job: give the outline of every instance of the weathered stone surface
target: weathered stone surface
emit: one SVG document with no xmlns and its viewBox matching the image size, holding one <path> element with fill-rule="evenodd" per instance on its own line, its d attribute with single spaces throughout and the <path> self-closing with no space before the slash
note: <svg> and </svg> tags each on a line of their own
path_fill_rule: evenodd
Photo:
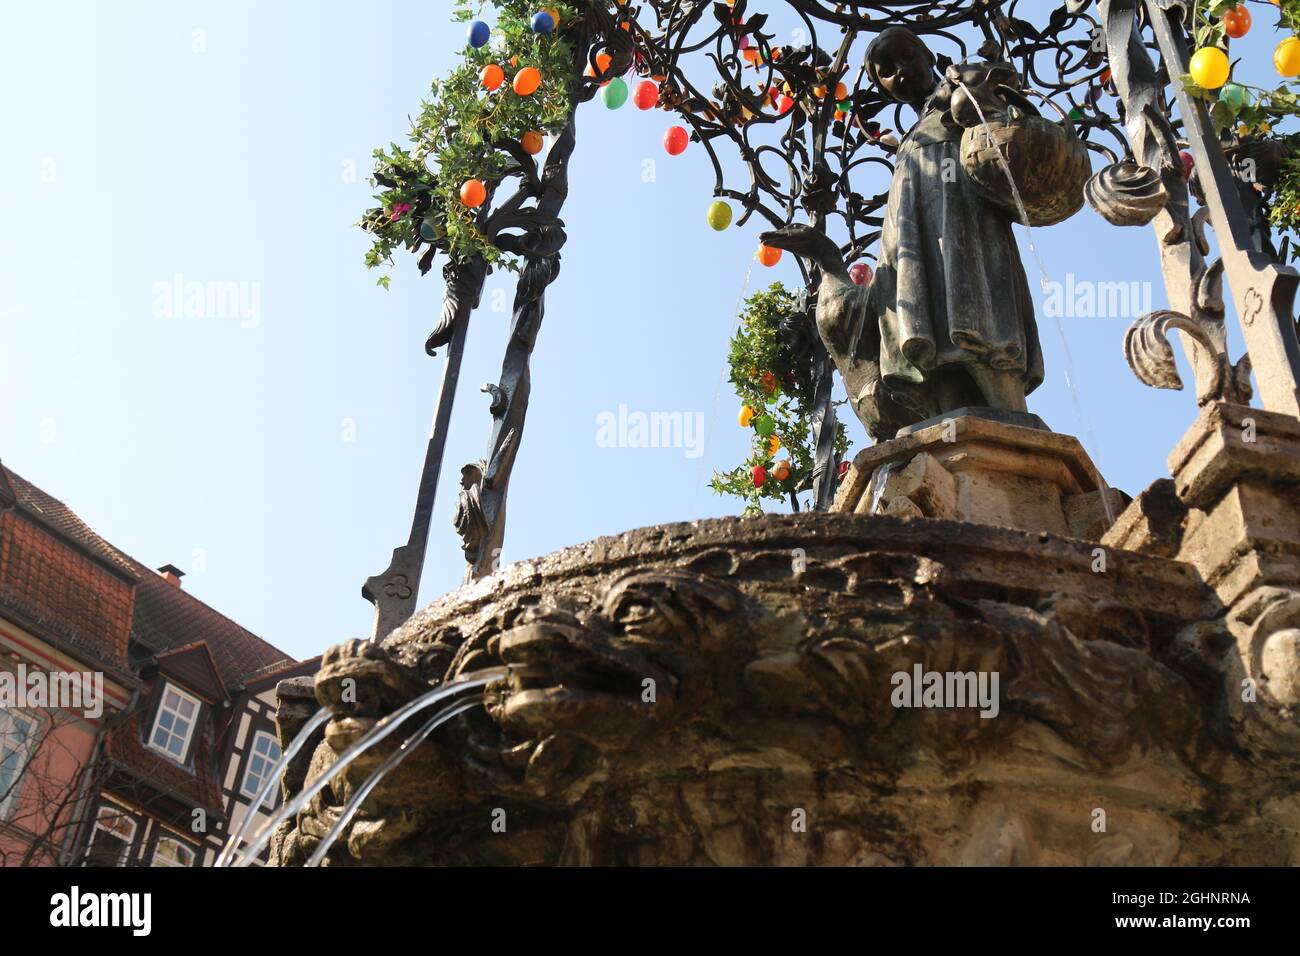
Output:
<svg viewBox="0 0 1300 956">
<path fill-rule="evenodd" d="M 941 518 L 955 518 L 958 506 L 958 489 L 956 479 L 932 455 L 922 452 L 908 462 L 905 467 L 884 477 L 881 498 L 885 505 L 885 513 L 897 516 L 919 516 Z"/>
<path fill-rule="evenodd" d="M 1102 543 L 1110 547 L 1173 558 L 1180 549 L 1188 512 L 1187 505 L 1178 498 L 1175 484 L 1172 479 L 1164 478 L 1156 481 L 1119 513 L 1115 522 L 1100 539 Z"/>
<path fill-rule="evenodd" d="M 1062 503 L 1070 536 L 1089 541 L 1099 541 L 1132 500 L 1120 489 L 1106 488 L 1099 490 L 1063 496 Z"/>
<path fill-rule="evenodd" d="M 1278 764 L 1257 765 L 1223 735 L 1224 684 L 1208 661 L 1231 643 L 1215 630 L 1219 602 L 1188 565 L 1059 537 L 942 520 L 813 514 L 666 525 L 599 540 L 512 567 L 436 601 L 382 644 L 332 650 L 317 682 L 318 695 L 338 715 L 312 758 L 312 773 L 325 772 L 342 747 L 389 707 L 389 690 L 415 679 L 427 686 L 504 661 L 514 672 L 489 690 L 487 708 L 451 721 L 376 789 L 328 859 L 329 864 L 1008 864 L 1296 862 L 1300 809 Z M 904 708 L 893 705 L 896 677 L 917 665 L 925 672 L 999 674 L 998 716 L 983 719 L 974 708 Z M 390 750 L 379 747 L 313 799 L 276 846 L 277 862 L 300 865 L 336 819 L 342 805 Z M 357 705 L 340 702 L 335 690 L 346 672 L 359 674 Z M 504 811 L 505 833 L 492 831 L 495 811 Z M 1289 660 L 1284 638 L 1269 657 Z M 1098 809 L 1105 812 L 1106 831 L 1093 830 Z"/>
</svg>

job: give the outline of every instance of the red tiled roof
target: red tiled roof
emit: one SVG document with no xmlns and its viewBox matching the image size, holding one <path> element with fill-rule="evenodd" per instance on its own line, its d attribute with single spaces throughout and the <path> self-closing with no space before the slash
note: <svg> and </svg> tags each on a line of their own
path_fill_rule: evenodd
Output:
<svg viewBox="0 0 1300 956">
<path fill-rule="evenodd" d="M 204 641 L 198 641 L 183 647 L 156 654 L 155 660 L 164 672 L 172 674 L 192 690 L 214 703 L 229 699 L 231 695 L 227 690 L 216 667 L 209 645 Z"/>
<path fill-rule="evenodd" d="M 48 494 L 0 463 L 0 470 L 8 480 L 9 487 L 13 489 L 17 506 L 45 526 L 75 543 L 126 574 L 132 574 L 130 563 L 124 555 L 97 534 L 66 505 Z"/>
<path fill-rule="evenodd" d="M 246 687 L 292 671 L 298 670 L 310 665 L 317 665 L 309 671 L 313 673 L 319 667 L 320 655 L 303 661 L 292 661 L 275 663 L 244 676 L 244 683 Z"/>
<path fill-rule="evenodd" d="M 105 541 L 68 507 L 0 463 L 0 477 L 7 478 L 19 508 L 44 525 L 138 581 L 135 593 L 133 632 L 154 654 L 180 649 L 201 641 L 207 643 L 222 681 L 231 690 L 245 682 L 254 672 L 295 663 L 294 659 L 182 589 L 167 582 L 158 573 Z"/>
<path fill-rule="evenodd" d="M 136 636 L 156 653 L 183 648 L 198 641 L 206 643 L 221 677 L 227 688 L 231 689 L 245 682 L 252 674 L 269 666 L 294 663 L 291 657 L 138 562 L 131 561 L 140 578 L 136 591 L 134 629 Z"/>
</svg>

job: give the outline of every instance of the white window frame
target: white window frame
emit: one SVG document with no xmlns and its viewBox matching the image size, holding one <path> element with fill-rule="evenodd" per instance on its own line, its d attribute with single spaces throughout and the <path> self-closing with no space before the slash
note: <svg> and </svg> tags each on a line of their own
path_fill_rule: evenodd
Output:
<svg viewBox="0 0 1300 956">
<path fill-rule="evenodd" d="M 150 867 L 179 868 L 193 868 L 194 864 L 198 857 L 198 851 L 195 847 L 183 840 L 169 833 L 161 833 L 156 841 L 150 863 Z M 182 851 L 190 855 L 190 860 L 188 864 L 170 861 L 167 857 L 160 858 L 159 850 L 165 842 L 172 844 Z"/>
<path fill-rule="evenodd" d="M 201 707 L 199 700 L 169 682 L 164 681 L 163 691 L 160 696 L 153 723 L 146 742 L 150 748 L 172 760 L 183 765 L 192 743 Z M 173 717 L 172 727 L 161 727 L 164 732 L 183 741 L 180 755 L 176 754 L 155 742 L 155 737 L 159 730 L 164 716 L 169 714 Z M 187 718 L 167 707 L 167 693 L 173 693 L 183 702 L 192 704 L 192 714 Z M 174 731 L 176 719 L 184 720 L 189 725 L 183 737 Z"/>
<path fill-rule="evenodd" d="M 22 710 L 10 711 L 0 710 L 0 739 L 6 739 L 13 734 L 19 720 L 23 721 L 27 726 L 22 740 L 18 747 L 11 749 L 6 746 L 0 753 L 0 762 L 6 762 L 17 756 L 15 779 L 8 784 L 0 783 L 5 788 L 0 791 L 0 820 L 7 820 L 23 788 L 23 777 L 27 767 L 33 756 L 32 752 L 39 727 L 39 721 L 36 715 Z"/>
<path fill-rule="evenodd" d="M 256 745 L 259 739 L 266 738 L 275 749 L 280 750 L 279 742 L 274 735 L 265 731 L 256 731 L 248 748 L 248 759 L 240 786 L 240 793 L 251 801 L 256 798 L 258 789 L 266 782 L 265 774 L 258 776 L 258 781 L 256 786 L 250 790 L 248 786 L 248 778 L 253 775 L 252 764 L 254 759 L 267 760 L 266 769 L 267 774 L 275 765 L 281 757 L 270 760 L 268 755 L 257 754 Z M 263 809 L 269 809 L 274 807 L 278 796 L 276 789 L 272 787 L 262 805 L 251 807 L 250 812 Z"/>
<path fill-rule="evenodd" d="M 95 823 L 87 843 L 83 866 L 89 865 L 92 849 L 99 832 L 103 830 L 120 839 L 124 839 L 124 845 L 114 866 L 119 867 L 124 866 L 130 854 L 138 833 L 138 823 L 129 810 L 113 802 L 105 800 L 96 808 Z M 115 817 L 120 824 L 131 827 L 129 838 L 125 838 L 110 827 L 104 825 L 101 821 L 106 812 Z"/>
</svg>

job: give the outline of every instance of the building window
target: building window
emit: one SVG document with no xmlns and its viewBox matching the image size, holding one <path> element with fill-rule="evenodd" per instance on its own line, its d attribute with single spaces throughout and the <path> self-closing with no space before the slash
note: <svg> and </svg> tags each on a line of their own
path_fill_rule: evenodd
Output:
<svg viewBox="0 0 1300 956">
<path fill-rule="evenodd" d="M 194 867 L 196 853 L 194 849 L 180 840 L 170 836 L 160 836 L 155 847 L 151 863 L 151 867 Z"/>
<path fill-rule="evenodd" d="M 259 790 L 264 784 L 274 765 L 281 757 L 281 749 L 277 741 L 271 734 L 258 731 L 255 736 L 246 774 L 242 786 L 242 793 L 251 799 L 256 797 Z M 276 792 L 274 788 L 267 795 L 264 806 L 271 807 L 276 803 Z"/>
<path fill-rule="evenodd" d="M 125 865 L 129 852 L 134 841 L 137 827 L 135 820 L 123 809 L 111 803 L 101 805 L 98 810 L 96 821 L 87 850 L 86 866 L 118 867 Z"/>
<path fill-rule="evenodd" d="M 164 753 L 178 761 L 183 761 L 192 734 L 199 705 L 197 700 L 166 683 L 155 722 L 148 741 L 151 747 Z"/>
<path fill-rule="evenodd" d="M 0 710 L 0 819 L 7 819 L 20 790 L 34 738 L 36 721 L 34 717 L 18 711 Z"/>
</svg>

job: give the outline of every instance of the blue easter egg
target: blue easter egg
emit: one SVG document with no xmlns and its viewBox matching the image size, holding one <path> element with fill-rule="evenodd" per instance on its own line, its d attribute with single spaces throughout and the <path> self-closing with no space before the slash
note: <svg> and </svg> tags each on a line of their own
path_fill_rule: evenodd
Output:
<svg viewBox="0 0 1300 956">
<path fill-rule="evenodd" d="M 536 13 L 532 18 L 531 23 L 533 31 L 539 34 L 548 34 L 552 33 L 555 27 L 555 22 L 551 15 L 544 11 Z"/>
<path fill-rule="evenodd" d="M 488 43 L 490 36 L 490 28 L 484 21 L 473 21 L 467 29 L 467 35 L 470 45 L 475 48 L 480 48 Z"/>
</svg>

